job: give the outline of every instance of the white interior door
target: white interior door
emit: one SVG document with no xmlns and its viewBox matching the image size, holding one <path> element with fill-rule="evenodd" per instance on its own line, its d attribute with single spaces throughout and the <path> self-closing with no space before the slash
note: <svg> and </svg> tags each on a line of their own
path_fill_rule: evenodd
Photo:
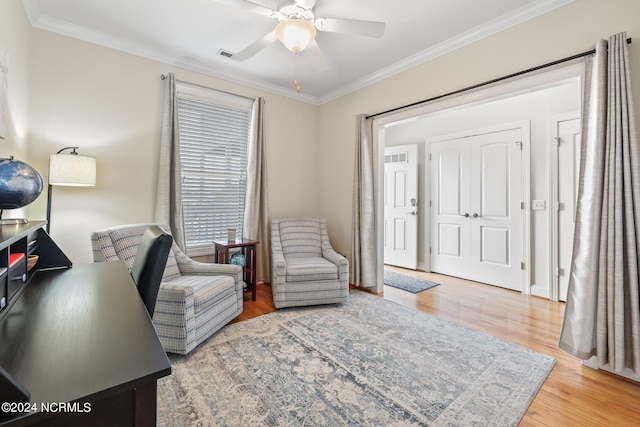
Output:
<svg viewBox="0 0 640 427">
<path fill-rule="evenodd" d="M 515 290 L 522 291 L 522 222 L 521 193 L 522 187 L 521 154 L 522 133 L 520 128 L 478 135 L 470 139 L 470 177 L 471 196 L 470 239 L 471 251 L 470 266 L 472 277 L 476 280 Z"/>
<path fill-rule="evenodd" d="M 522 168 L 521 151 L 522 129 L 517 128 L 507 130 L 475 134 L 431 144 L 432 214 L 431 270 L 437 272 L 522 291 L 522 272 L 521 268 L 523 244 L 522 237 Z"/>
<path fill-rule="evenodd" d="M 557 121 L 555 138 L 557 149 L 558 180 L 557 187 L 558 202 L 557 207 L 558 234 L 557 267 L 558 299 L 566 302 L 573 246 L 574 229 L 576 214 L 581 145 L 581 124 L 579 118 L 570 118 Z"/>
<path fill-rule="evenodd" d="M 432 238 L 431 249 L 431 271 L 462 277 L 467 277 L 469 273 L 470 227 L 470 197 L 469 154 L 468 138 L 462 138 L 431 143 L 431 234 Z"/>
<path fill-rule="evenodd" d="M 417 171 L 418 159 L 417 144 L 385 148 L 384 177 L 384 263 L 410 269 L 417 269 L 418 213 L 418 205 L 417 201 L 418 187 Z"/>
</svg>

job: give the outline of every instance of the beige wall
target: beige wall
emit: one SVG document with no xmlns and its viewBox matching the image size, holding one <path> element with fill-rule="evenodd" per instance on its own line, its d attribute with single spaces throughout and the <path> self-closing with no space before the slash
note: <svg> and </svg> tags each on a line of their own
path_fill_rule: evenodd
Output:
<svg viewBox="0 0 640 427">
<path fill-rule="evenodd" d="M 98 46 L 31 28 L 26 19 L 19 0 L 5 0 L 0 3 L 0 43 L 6 47 L 11 57 L 9 99 L 11 120 L 9 141 L 0 141 L 0 155 L 23 156 L 46 176 L 48 156 L 66 145 L 79 145 L 81 153 L 95 157 L 98 162 L 98 185 L 94 188 L 55 188 L 52 219 L 52 234 L 75 263 L 91 262 L 89 234 L 93 230 L 117 224 L 152 220 L 163 88 L 160 73 L 174 72 L 181 79 L 250 96 L 264 95 L 267 101 L 266 116 L 271 217 L 317 215 L 327 218 L 332 241 L 340 252 L 349 252 L 350 244 L 355 116 L 359 113 L 373 113 L 422 99 L 593 48 L 595 40 L 624 30 L 632 37 L 640 38 L 640 1 L 632 0 L 580 0 L 537 18 L 319 107 Z M 27 209 L 30 219 L 45 218 L 46 194 Z M 640 40 L 630 45 L 633 70 L 640 70 Z M 636 96 L 640 94 L 640 77 L 633 83 Z"/>
<path fill-rule="evenodd" d="M 9 56 L 8 91 L 7 134 L 5 139 L 0 139 L 0 157 L 6 158 L 12 155 L 18 160 L 27 161 L 27 132 L 29 124 L 28 106 L 29 94 L 29 51 L 30 27 L 19 1 L 11 1 L 0 4 L 0 46 L 4 48 Z M 13 217 L 24 217 L 25 213 L 20 210 L 19 212 L 7 211 L 2 215 L 6 218 Z"/>
<path fill-rule="evenodd" d="M 31 47 L 30 162 L 41 171 L 47 171 L 48 156 L 63 147 L 73 145 L 80 147 L 80 153 L 97 158 L 97 186 L 92 188 L 54 187 L 52 208 L 51 235 L 75 263 L 91 262 L 90 231 L 119 224 L 153 221 L 164 86 L 159 75 L 173 71 L 178 79 L 248 96 L 266 96 L 266 128 L 271 216 L 310 215 L 317 213 L 318 202 L 315 196 L 317 181 L 316 149 L 317 107 L 291 99 L 266 93 L 128 54 L 39 30 L 33 30 Z M 37 202 L 42 217 L 47 206 L 42 196 Z"/>
<path fill-rule="evenodd" d="M 333 171 L 324 177 L 324 184 L 320 187 L 321 213 L 327 219 L 332 242 L 342 252 L 350 250 L 351 206 L 355 128 L 355 116 L 360 113 L 372 114 L 465 87 L 588 50 L 593 49 L 596 40 L 625 30 L 635 41 L 629 46 L 634 80 L 633 87 L 635 98 L 640 100 L 640 0 L 576 0 L 575 2 L 517 26 L 460 49 L 329 103 L 320 106 L 320 122 L 321 168 Z"/>
</svg>

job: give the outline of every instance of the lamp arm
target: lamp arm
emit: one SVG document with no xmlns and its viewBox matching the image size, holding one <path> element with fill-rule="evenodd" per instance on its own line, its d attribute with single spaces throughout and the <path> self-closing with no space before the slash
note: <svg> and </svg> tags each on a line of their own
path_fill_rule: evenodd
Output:
<svg viewBox="0 0 640 427">
<path fill-rule="evenodd" d="M 61 153 L 65 150 L 69 150 L 68 149 L 72 150 L 70 154 L 76 155 L 79 154 L 75 151 L 80 147 L 74 146 L 68 146 L 70 147 L 65 147 L 59 150 L 56 154 L 60 154 Z"/>
</svg>

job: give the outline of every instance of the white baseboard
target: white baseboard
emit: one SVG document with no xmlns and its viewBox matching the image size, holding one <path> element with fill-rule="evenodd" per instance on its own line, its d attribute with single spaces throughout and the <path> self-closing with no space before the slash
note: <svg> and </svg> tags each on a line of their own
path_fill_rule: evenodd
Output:
<svg viewBox="0 0 640 427">
<path fill-rule="evenodd" d="M 531 295 L 544 298 L 549 299 L 549 289 L 550 288 L 537 285 L 532 285 L 530 291 L 531 291 Z"/>
</svg>

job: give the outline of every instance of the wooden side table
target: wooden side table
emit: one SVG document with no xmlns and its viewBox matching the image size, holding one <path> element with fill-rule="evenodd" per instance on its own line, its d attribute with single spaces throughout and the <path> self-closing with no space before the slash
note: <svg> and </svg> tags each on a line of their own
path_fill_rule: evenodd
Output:
<svg viewBox="0 0 640 427">
<path fill-rule="evenodd" d="M 256 301 L 256 247 L 259 241 L 242 239 L 240 240 L 228 241 L 224 240 L 214 241 L 215 249 L 215 258 L 219 264 L 224 264 L 229 263 L 229 249 L 240 248 L 240 252 L 244 255 L 246 262 L 243 271 L 243 276 L 244 280 L 247 285 L 247 291 L 252 291 L 252 301 Z"/>
</svg>

